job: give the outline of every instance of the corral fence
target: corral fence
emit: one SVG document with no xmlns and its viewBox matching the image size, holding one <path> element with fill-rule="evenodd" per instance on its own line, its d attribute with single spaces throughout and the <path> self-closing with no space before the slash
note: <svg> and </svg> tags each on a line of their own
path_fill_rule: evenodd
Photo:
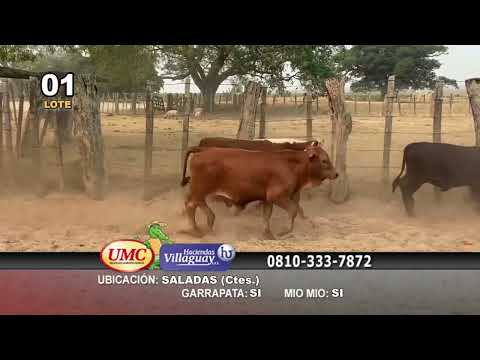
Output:
<svg viewBox="0 0 480 360">
<path fill-rule="evenodd" d="M 240 114 L 245 95 L 222 91 L 216 94 L 214 111 L 205 118 L 194 118 L 192 110 L 203 105 L 203 99 L 200 93 L 159 93 L 145 91 L 136 93 L 99 93 L 100 110 L 103 114 L 102 123 L 109 173 L 113 179 L 112 186 L 141 187 L 144 181 L 147 167 L 151 166 L 150 183 L 154 183 L 159 191 L 178 186 L 185 148 L 197 144 L 202 138 L 211 136 L 236 137 L 239 129 Z M 353 184 L 358 181 L 383 182 L 400 169 L 403 150 L 407 144 L 416 141 L 440 141 L 464 145 L 475 145 L 475 130 L 469 98 L 466 93 L 450 94 L 436 91 L 423 93 L 407 94 L 397 93 L 382 100 L 374 93 L 346 94 L 347 109 L 353 117 L 353 128 L 348 141 L 347 170 Z M 306 96 L 303 92 L 290 92 L 289 96 L 269 94 L 265 88 L 256 115 L 255 137 L 324 140 L 326 150 L 332 147 L 332 125 L 327 97 Z M 0 147 L 5 159 L 15 146 L 16 130 L 20 123 L 19 100 L 21 94 L 12 88 L 9 95 L 10 102 L 7 107 L 6 89 L 3 97 L 1 137 Z M 46 132 L 45 146 L 40 150 L 44 153 L 45 165 L 55 164 L 54 130 L 39 123 L 40 133 Z M 163 119 L 163 113 L 169 109 L 177 109 L 179 114 L 178 119 Z M 29 107 L 26 89 L 23 94 L 22 109 L 24 122 Z M 108 116 L 116 113 L 124 115 L 135 113 L 139 116 L 117 118 Z M 64 156 L 67 161 L 76 157 L 66 148 Z M 152 140 L 150 144 L 146 139 L 146 132 Z M 161 97 L 162 102 L 155 102 L 155 97 Z M 151 151 L 151 158 L 146 152 L 148 146 Z M 387 124 L 388 116 L 392 124 Z M 137 106 L 132 107 L 133 100 Z"/>
</svg>

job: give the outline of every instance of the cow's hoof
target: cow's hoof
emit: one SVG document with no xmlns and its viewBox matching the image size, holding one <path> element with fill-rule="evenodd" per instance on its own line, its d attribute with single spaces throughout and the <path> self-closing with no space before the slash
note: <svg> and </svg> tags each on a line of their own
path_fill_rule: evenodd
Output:
<svg viewBox="0 0 480 360">
<path fill-rule="evenodd" d="M 274 235 L 273 235 L 271 231 L 265 231 L 263 235 L 264 239 L 267 240 L 274 240 L 276 239 Z"/>
<path fill-rule="evenodd" d="M 286 230 L 278 234 L 279 237 L 282 237 L 286 235 L 291 233 L 293 231 L 291 230 Z"/>
<path fill-rule="evenodd" d="M 179 233 L 184 234 L 186 234 L 195 237 L 200 238 L 204 236 L 204 235 L 200 230 L 196 229 L 197 230 L 180 230 Z"/>
</svg>

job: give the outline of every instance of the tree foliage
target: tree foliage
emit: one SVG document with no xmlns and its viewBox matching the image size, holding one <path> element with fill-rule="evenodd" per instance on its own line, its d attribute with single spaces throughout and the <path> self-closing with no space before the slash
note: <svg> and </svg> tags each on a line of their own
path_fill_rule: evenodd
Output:
<svg viewBox="0 0 480 360">
<path fill-rule="evenodd" d="M 228 78 L 235 77 L 241 82 L 253 78 L 269 86 L 282 88 L 285 81 L 296 79 L 304 83 L 311 81 L 313 86 L 321 86 L 323 80 L 335 73 L 332 57 L 337 47 L 325 45 L 158 45 L 153 48 L 159 53 L 163 68 L 166 73 L 163 77 L 171 79 L 185 79 L 189 74 L 207 100 L 206 105 L 211 110 L 211 104 L 210 100 L 217 90 L 219 85 Z"/>
<path fill-rule="evenodd" d="M 434 71 L 441 67 L 441 63 L 435 58 L 447 52 L 447 47 L 439 45 L 354 45 L 349 49 L 344 51 L 340 59 L 343 69 L 352 77 L 357 80 L 352 83 L 352 90 L 370 90 L 374 89 L 379 90 L 384 94 L 386 90 L 389 75 L 395 75 L 395 86 L 399 89 L 405 89 L 410 88 L 414 89 L 433 88 L 437 77 Z M 442 77 L 448 84 L 456 86 L 455 81 Z"/>
<path fill-rule="evenodd" d="M 88 57 L 90 62 L 97 73 L 101 76 L 109 79 L 108 90 L 117 91 L 139 91 L 145 89 L 147 81 L 153 81 L 161 85 L 156 69 L 156 55 L 148 46 L 142 45 L 97 45 L 93 46 L 80 46 L 76 51 L 84 54 Z"/>
</svg>

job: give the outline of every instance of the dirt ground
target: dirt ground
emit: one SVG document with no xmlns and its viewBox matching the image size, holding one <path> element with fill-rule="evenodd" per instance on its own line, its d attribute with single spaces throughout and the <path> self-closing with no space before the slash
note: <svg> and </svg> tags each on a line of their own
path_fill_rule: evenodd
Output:
<svg viewBox="0 0 480 360">
<path fill-rule="evenodd" d="M 43 176 L 51 183 L 50 192 L 42 199 L 37 198 L 29 181 L 30 164 L 28 159 L 20 162 L 16 187 L 4 187 L 0 194 L 0 251 L 97 251 L 110 241 L 137 236 L 145 237 L 146 225 L 155 220 L 167 223 L 166 231 L 175 242 L 231 243 L 238 251 L 480 251 L 479 214 L 474 211 L 465 189 L 457 189 L 444 193 L 441 204 L 435 204 L 432 187 L 425 184 L 416 195 L 418 217 L 413 219 L 406 217 L 399 193 L 391 194 L 391 185 L 381 186 L 384 119 L 380 116 L 354 116 L 353 130 L 349 142 L 348 165 L 352 194 L 348 202 L 336 206 L 327 199 L 328 180 L 322 186 L 302 195 L 302 203 L 309 220 L 297 219 L 294 233 L 275 240 L 263 240 L 261 210 L 250 205 L 240 216 L 234 216 L 222 203 L 213 203 L 212 207 L 217 216 L 214 232 L 199 240 L 179 232 L 188 228 L 187 218 L 182 214 L 185 190 L 179 186 L 181 162 L 181 120 L 165 120 L 159 114 L 155 119 L 153 164 L 155 198 L 148 202 L 142 201 L 144 148 L 144 117 L 128 115 L 109 116 L 105 113 L 102 118 L 110 183 L 105 201 L 91 201 L 79 190 L 68 188 L 62 195 L 56 191 L 56 176 L 55 157 L 52 145 L 52 129 L 47 133 L 46 146 L 42 151 L 44 162 Z M 394 119 L 391 159 L 390 181 L 398 174 L 404 146 L 412 141 L 432 140 L 432 119 L 427 116 L 402 116 Z M 277 106 L 268 112 L 267 136 L 284 138 L 305 136 L 304 110 Z M 219 108 L 217 113 L 206 120 L 191 120 L 189 144 L 195 144 L 204 136 L 235 136 L 238 125 L 238 114 Z M 474 142 L 473 123 L 470 115 L 464 113 L 444 116 L 442 141 L 470 146 Z M 314 138 L 325 141 L 326 150 L 330 149 L 330 123 L 327 113 L 319 111 L 313 119 Z M 273 233 L 280 233 L 286 225 L 287 214 L 276 207 L 272 219 Z M 66 146 L 64 154 L 67 162 L 77 158 L 75 148 Z M 205 228 L 205 217 L 198 211 L 198 220 Z"/>
</svg>

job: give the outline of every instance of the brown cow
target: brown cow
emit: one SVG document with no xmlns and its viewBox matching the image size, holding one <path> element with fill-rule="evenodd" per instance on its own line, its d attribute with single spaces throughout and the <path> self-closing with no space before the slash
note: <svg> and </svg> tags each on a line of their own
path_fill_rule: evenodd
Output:
<svg viewBox="0 0 480 360">
<path fill-rule="evenodd" d="M 305 142 L 291 143 L 287 142 L 283 143 L 275 143 L 268 140 L 248 140 L 228 138 L 218 137 L 212 137 L 208 138 L 205 138 L 200 141 L 198 146 L 203 147 L 211 147 L 234 148 L 258 151 L 268 151 L 291 150 L 303 151 L 308 145 L 319 145 L 318 141 L 314 140 Z"/>
<path fill-rule="evenodd" d="M 205 200 L 211 195 L 220 195 L 230 199 L 235 205 L 243 207 L 247 204 L 254 201 L 264 201 L 263 213 L 265 228 L 264 236 L 269 239 L 275 239 L 270 229 L 270 219 L 274 203 L 288 212 L 290 219 L 290 227 L 279 236 L 292 232 L 298 209 L 299 194 L 302 189 L 319 185 L 326 179 L 337 179 L 338 174 L 331 164 L 328 154 L 318 145 L 311 145 L 303 151 L 296 151 L 286 150 L 270 152 L 264 151 L 250 151 L 241 149 L 209 148 L 193 147 L 188 150 L 193 154 L 190 162 L 191 182 L 191 191 L 186 200 L 185 206 L 192 230 L 193 235 L 202 236 L 195 219 L 196 208 L 200 207 L 207 217 L 207 222 L 210 232 L 213 228 L 215 216 Z M 185 178 L 181 185 L 188 183 Z"/>
<path fill-rule="evenodd" d="M 220 137 L 210 137 L 208 138 L 204 138 L 200 141 L 198 146 L 203 147 L 211 147 L 234 148 L 259 151 L 269 151 L 290 150 L 303 151 L 308 145 L 319 145 L 319 141 L 315 140 L 304 142 L 274 142 L 267 140 L 248 140 Z M 225 203 L 228 208 L 235 204 L 229 199 L 220 195 L 215 195 L 214 199 Z M 188 182 L 188 178 L 185 178 L 186 164 L 188 160 L 188 153 L 185 159 L 183 179 Z M 235 216 L 238 215 L 244 208 L 244 206 L 236 206 Z M 300 205 L 299 208 L 299 214 L 302 219 L 306 219 L 303 209 Z"/>
</svg>

